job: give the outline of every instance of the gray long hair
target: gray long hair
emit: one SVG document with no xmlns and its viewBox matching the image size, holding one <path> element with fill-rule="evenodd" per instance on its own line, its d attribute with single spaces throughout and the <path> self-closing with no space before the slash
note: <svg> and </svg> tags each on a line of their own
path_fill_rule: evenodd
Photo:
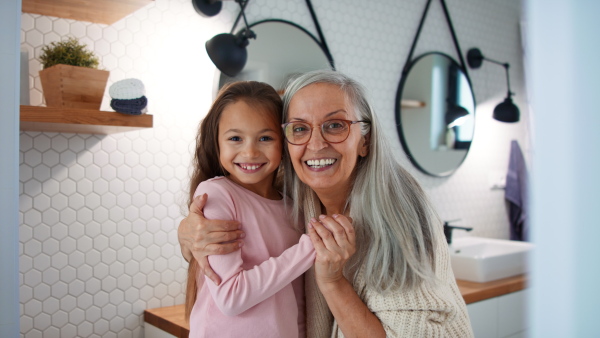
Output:
<svg viewBox="0 0 600 338">
<path fill-rule="evenodd" d="M 434 282 L 435 243 L 439 240 L 441 221 L 434 210 L 425 193 L 417 181 L 394 159 L 386 137 L 382 134 L 380 124 L 367 100 L 362 86 L 350 78 L 336 71 L 320 70 L 303 74 L 288 84 L 283 97 L 283 121 L 287 122 L 289 105 L 292 98 L 300 89 L 315 83 L 326 83 L 338 86 L 355 108 L 357 120 L 364 120 L 371 123 L 362 123 L 361 135 L 370 134 L 368 147 L 369 151 L 367 157 L 359 157 L 354 173 L 355 180 L 347 201 L 356 235 L 356 252 L 346 265 L 346 273 L 355 282 L 359 270 L 364 267 L 364 274 L 367 286 L 379 292 L 397 289 L 411 289 L 423 282 Z M 295 202 L 293 208 L 293 215 L 296 220 L 309 219 L 322 213 L 320 199 L 310 187 L 300 181 L 293 168 L 287 147 L 284 147 L 283 167 L 285 180 L 284 190 Z"/>
</svg>

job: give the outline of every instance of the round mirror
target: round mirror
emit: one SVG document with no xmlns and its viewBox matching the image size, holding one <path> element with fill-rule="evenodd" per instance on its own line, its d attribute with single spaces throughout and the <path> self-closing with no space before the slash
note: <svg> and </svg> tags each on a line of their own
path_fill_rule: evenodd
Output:
<svg viewBox="0 0 600 338">
<path fill-rule="evenodd" d="M 297 75 L 308 71 L 320 69 L 332 69 L 333 60 L 328 59 L 321 45 L 316 38 L 303 28 L 291 22 L 274 19 L 270 19 L 253 23 L 250 27 L 256 35 L 256 39 L 251 39 L 247 47 L 248 59 L 244 69 L 235 77 L 230 77 L 224 74 L 220 73 L 218 88 L 222 87 L 227 82 L 243 80 L 251 80 L 264 82 L 269 84 L 282 93 L 289 79 Z"/>
<path fill-rule="evenodd" d="M 401 81 L 398 89 L 396 101 L 396 117 L 398 132 L 403 147 L 412 163 L 419 169 L 425 173 L 433 176 L 447 176 L 452 174 L 466 158 L 473 138 L 475 118 L 475 101 L 470 82 L 463 69 L 460 65 L 448 56 L 441 53 L 433 52 L 422 55 L 411 62 L 408 66 L 408 71 Z"/>
</svg>

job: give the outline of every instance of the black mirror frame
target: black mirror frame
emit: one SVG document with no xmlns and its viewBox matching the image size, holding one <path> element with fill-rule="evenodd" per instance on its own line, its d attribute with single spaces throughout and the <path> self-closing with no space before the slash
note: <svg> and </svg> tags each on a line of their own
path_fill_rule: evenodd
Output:
<svg viewBox="0 0 600 338">
<path fill-rule="evenodd" d="M 332 70 L 335 70 L 335 64 L 333 58 L 326 45 L 320 41 L 311 33 L 303 27 L 293 22 L 287 20 L 279 19 L 265 19 L 249 24 L 249 28 L 253 28 L 253 27 L 262 23 L 273 22 L 277 22 L 287 24 L 292 26 L 302 31 L 310 37 L 319 47 L 328 60 L 331 66 Z M 239 33 L 246 28 L 242 28 L 236 33 Z M 256 37 L 259 38 L 261 37 Z"/>
<path fill-rule="evenodd" d="M 436 177 L 446 177 L 452 175 L 462 164 L 466 158 L 466 154 L 457 167 L 450 171 L 443 174 L 437 174 L 431 172 L 419 164 L 410 150 L 409 146 L 404 134 L 402 120 L 401 116 L 402 108 L 401 106 L 402 94 L 411 69 L 423 58 L 430 55 L 440 55 L 446 57 L 457 65 L 460 70 L 465 74 L 468 83 L 470 87 L 473 98 L 473 102 L 475 103 L 475 97 L 471 81 L 466 72 L 466 69 L 455 60 L 445 53 L 434 51 L 425 53 L 411 60 L 407 60 L 396 94 L 395 107 L 395 116 L 397 132 L 404 151 L 412 164 L 420 171 L 428 175 Z M 464 148 L 468 151 L 470 150 L 471 144 L 469 144 Z M 475 117 L 475 110 L 473 113 Z"/>
<path fill-rule="evenodd" d="M 265 23 L 280 23 L 287 24 L 293 27 L 298 29 L 312 39 L 320 49 L 326 58 L 332 70 L 335 70 L 335 65 L 334 60 L 325 42 L 322 42 L 315 36 L 305 28 L 293 22 L 286 20 L 281 19 L 269 18 L 270 19 L 265 19 L 254 22 L 248 25 L 249 28 L 253 28 L 260 24 Z M 213 99 L 216 98 L 218 92 L 221 87 L 221 81 L 223 76 L 228 76 L 217 68 L 215 75 L 213 87 Z M 235 34 L 242 32 L 247 28 L 243 27 Z M 260 39 L 260 36 L 257 36 L 257 39 Z M 314 24 L 317 24 L 316 20 Z M 309 3 L 309 0 L 306 1 Z"/>
<path fill-rule="evenodd" d="M 404 150 L 413 165 L 425 174 L 436 177 L 445 177 L 450 175 L 458 169 L 466 157 L 463 159 L 457 168 L 446 175 L 439 175 L 431 173 L 426 170 L 419 165 L 408 150 L 408 148 L 402 132 L 402 126 L 400 117 L 402 92 L 409 70 L 418 60 L 426 55 L 433 53 L 443 54 L 452 60 L 456 62 L 452 57 L 440 52 L 430 52 L 422 55 L 413 60 L 412 57 L 426 17 L 428 13 L 432 0 L 427 0 L 416 34 L 401 74 L 401 78 L 399 84 L 396 95 L 395 109 L 397 132 Z M 444 15 L 450 31 L 457 54 L 460 62 L 457 62 L 460 70 L 465 74 L 473 95 L 473 99 L 476 107 L 476 102 L 472 84 L 454 29 L 445 0 L 440 0 Z M 475 111 L 472 113 L 475 115 Z"/>
</svg>

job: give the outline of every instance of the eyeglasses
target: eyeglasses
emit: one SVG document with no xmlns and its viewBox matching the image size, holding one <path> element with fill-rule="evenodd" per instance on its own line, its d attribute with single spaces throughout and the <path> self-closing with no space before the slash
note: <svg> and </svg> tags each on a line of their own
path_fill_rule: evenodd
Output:
<svg viewBox="0 0 600 338">
<path fill-rule="evenodd" d="M 357 123 L 370 123 L 366 121 L 355 121 L 339 119 L 324 121 L 320 126 L 321 134 L 324 140 L 329 143 L 339 143 L 343 142 L 348 138 L 350 131 L 350 126 Z M 285 138 L 288 143 L 295 145 L 302 145 L 308 143 L 312 135 L 312 125 L 305 122 L 294 121 L 282 124 Z"/>
</svg>

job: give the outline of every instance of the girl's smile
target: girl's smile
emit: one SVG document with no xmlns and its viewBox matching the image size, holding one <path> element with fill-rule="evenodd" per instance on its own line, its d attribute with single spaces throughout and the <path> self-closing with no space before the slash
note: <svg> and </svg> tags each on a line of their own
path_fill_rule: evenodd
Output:
<svg viewBox="0 0 600 338">
<path fill-rule="evenodd" d="M 243 171 L 247 173 L 253 173 L 258 171 L 265 163 L 256 164 L 242 163 L 236 163 L 241 169 Z"/>
</svg>

